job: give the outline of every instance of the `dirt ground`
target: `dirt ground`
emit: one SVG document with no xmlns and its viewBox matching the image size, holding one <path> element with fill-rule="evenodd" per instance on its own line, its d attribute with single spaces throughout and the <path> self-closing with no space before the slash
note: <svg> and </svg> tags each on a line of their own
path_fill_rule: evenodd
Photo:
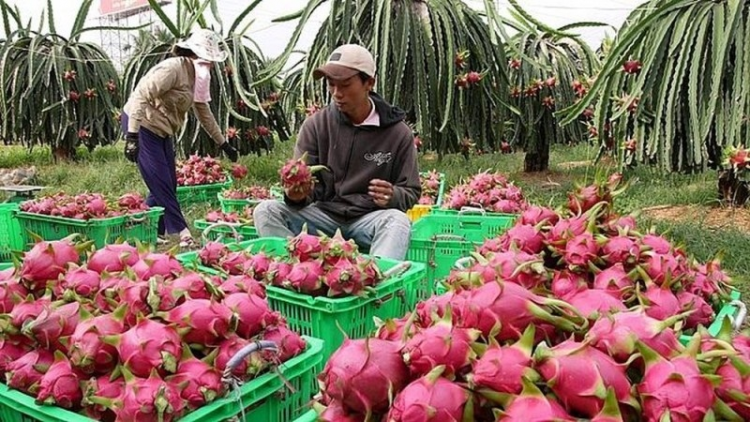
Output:
<svg viewBox="0 0 750 422">
<path fill-rule="evenodd" d="M 715 229 L 721 229 L 734 228 L 740 230 L 745 233 L 750 233 L 750 209 L 745 208 L 716 207 L 693 205 L 680 205 L 678 206 L 662 206 L 646 208 L 642 211 L 642 215 L 663 220 L 690 220 L 703 223 L 707 227 Z"/>
</svg>

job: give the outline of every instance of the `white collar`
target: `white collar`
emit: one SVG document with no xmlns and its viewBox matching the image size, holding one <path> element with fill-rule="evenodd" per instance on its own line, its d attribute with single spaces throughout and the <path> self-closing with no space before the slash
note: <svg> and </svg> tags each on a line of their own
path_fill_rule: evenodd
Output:
<svg viewBox="0 0 750 422">
<path fill-rule="evenodd" d="M 367 118 L 363 122 L 359 124 L 353 126 L 373 126 L 380 127 L 380 118 L 375 106 L 374 101 L 370 98 L 369 98 L 371 105 L 371 111 Z"/>
</svg>

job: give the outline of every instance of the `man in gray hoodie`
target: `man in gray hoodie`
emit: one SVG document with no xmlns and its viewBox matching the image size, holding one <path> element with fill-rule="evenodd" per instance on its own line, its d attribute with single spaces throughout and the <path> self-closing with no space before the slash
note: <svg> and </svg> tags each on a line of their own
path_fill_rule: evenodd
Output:
<svg viewBox="0 0 750 422">
<path fill-rule="evenodd" d="M 287 191 L 283 201 L 265 201 L 257 205 L 254 211 L 255 225 L 261 237 L 287 237 L 297 235 L 306 223 L 309 232 L 316 235 L 318 231 L 331 235 L 340 227 L 345 238 L 350 238 L 372 255 L 399 260 L 404 260 L 409 245 L 411 225 L 405 212 L 416 203 L 421 194 L 417 155 L 412 132 L 404 122 L 405 113 L 372 91 L 375 81 L 375 62 L 370 52 L 361 46 L 349 43 L 334 50 L 326 64 L 315 70 L 313 76 L 317 79 L 326 78 L 332 103 L 305 120 L 300 130 L 293 157 L 298 158 L 307 152 L 307 164 L 312 165 L 324 165 L 329 169 L 317 173 L 317 182 L 299 191 Z"/>
</svg>

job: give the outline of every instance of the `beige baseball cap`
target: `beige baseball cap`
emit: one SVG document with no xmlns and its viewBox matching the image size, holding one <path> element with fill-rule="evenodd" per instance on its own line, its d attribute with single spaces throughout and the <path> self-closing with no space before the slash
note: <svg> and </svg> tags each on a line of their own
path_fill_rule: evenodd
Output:
<svg viewBox="0 0 750 422">
<path fill-rule="evenodd" d="M 335 49 L 330 56 L 326 64 L 314 70 L 313 76 L 316 80 L 325 77 L 336 80 L 344 80 L 354 76 L 360 72 L 362 72 L 374 78 L 376 67 L 374 59 L 371 53 L 365 48 L 360 45 L 354 44 L 345 44 Z"/>
</svg>

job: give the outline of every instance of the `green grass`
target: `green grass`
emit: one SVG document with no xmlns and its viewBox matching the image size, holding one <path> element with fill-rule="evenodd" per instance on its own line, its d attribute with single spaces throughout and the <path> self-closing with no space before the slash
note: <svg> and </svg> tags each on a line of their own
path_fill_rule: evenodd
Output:
<svg viewBox="0 0 750 422">
<path fill-rule="evenodd" d="M 572 166 L 565 163 L 577 163 L 593 160 L 597 149 L 586 144 L 573 147 L 553 147 L 550 172 L 531 176 L 523 174 L 523 153 L 473 156 L 468 161 L 459 155 L 447 156 L 440 160 L 421 155 L 420 170 L 435 169 L 447 175 L 447 188 L 482 170 L 500 171 L 509 175 L 524 191 L 530 202 L 557 207 L 567 204 L 567 193 L 577 185 L 592 181 L 595 174 L 605 166 L 584 165 Z M 63 190 L 70 193 L 99 192 L 116 195 L 131 191 L 147 192 L 135 165 L 124 160 L 120 145 L 110 147 L 98 148 L 91 154 L 84 149 L 79 151 L 77 161 L 72 163 L 54 163 L 48 149 L 40 148 L 30 153 L 23 149 L 15 147 L 0 148 L 0 168 L 34 165 L 38 168 L 38 183 L 47 187 L 48 192 Z M 630 188 L 616 199 L 616 208 L 623 213 L 637 212 L 643 208 L 661 205 L 716 204 L 716 172 L 693 175 L 664 175 L 650 168 L 638 168 L 628 172 L 625 178 L 631 182 Z M 639 216 L 639 223 L 647 228 L 653 225 L 661 232 L 666 231 L 674 241 L 684 244 L 688 252 L 700 260 L 707 260 L 722 251 L 724 267 L 738 278 L 750 277 L 750 263 L 744 258 L 750 255 L 750 234 L 736 231 L 711 229 L 703 221 L 654 221 Z M 271 155 L 241 157 L 240 162 L 248 167 L 249 175 L 240 185 L 259 184 L 270 185 L 278 182 L 278 168 L 291 155 L 293 141 L 278 143 Z M 205 205 L 196 205 L 184 210 L 189 223 L 204 216 L 209 207 Z M 741 288 L 750 290 L 743 282 Z"/>
</svg>

